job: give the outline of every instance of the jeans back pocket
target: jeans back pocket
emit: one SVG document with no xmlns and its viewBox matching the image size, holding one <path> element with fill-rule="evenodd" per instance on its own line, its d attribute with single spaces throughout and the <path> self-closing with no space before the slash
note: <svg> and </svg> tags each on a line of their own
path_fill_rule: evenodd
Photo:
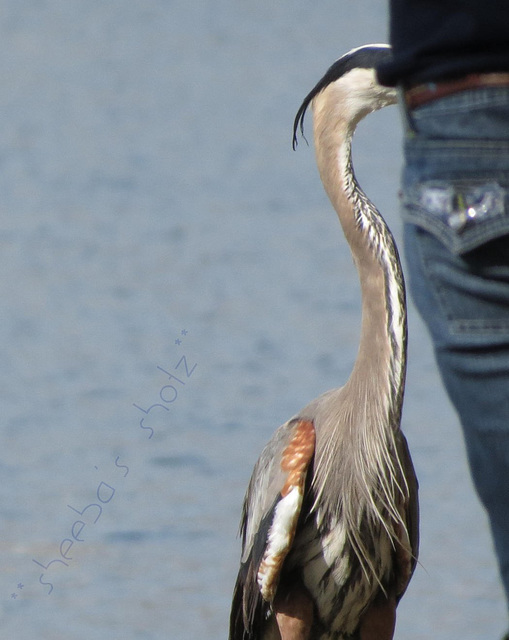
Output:
<svg viewBox="0 0 509 640">
<path fill-rule="evenodd" d="M 465 253 L 493 239 L 509 233 L 508 196 L 508 189 L 497 181 L 478 178 L 455 180 L 426 180 L 404 187 L 402 194 L 403 215 L 404 220 L 425 229 L 434 235 L 455 254 Z"/>
</svg>

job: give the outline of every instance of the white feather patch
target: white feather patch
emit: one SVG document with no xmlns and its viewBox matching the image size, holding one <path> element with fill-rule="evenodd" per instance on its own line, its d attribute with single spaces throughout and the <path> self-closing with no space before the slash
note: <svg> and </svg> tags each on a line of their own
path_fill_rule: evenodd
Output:
<svg viewBox="0 0 509 640">
<path fill-rule="evenodd" d="M 292 543 L 294 534 L 302 503 L 303 496 L 298 487 L 294 486 L 288 493 L 277 505 L 267 539 L 267 546 L 257 574 L 257 581 L 263 598 L 269 602 L 273 599 L 279 578 L 280 569 Z"/>
</svg>

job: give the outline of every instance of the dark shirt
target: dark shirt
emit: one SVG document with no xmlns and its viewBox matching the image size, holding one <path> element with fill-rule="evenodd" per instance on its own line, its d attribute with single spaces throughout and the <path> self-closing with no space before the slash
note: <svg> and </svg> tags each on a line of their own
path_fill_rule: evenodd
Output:
<svg viewBox="0 0 509 640">
<path fill-rule="evenodd" d="M 378 76 L 381 83 L 390 86 L 401 84 L 405 86 L 457 77 L 475 72 L 509 71 L 509 0 L 390 0 L 390 38 L 393 49 L 393 59 L 379 66 Z"/>
</svg>

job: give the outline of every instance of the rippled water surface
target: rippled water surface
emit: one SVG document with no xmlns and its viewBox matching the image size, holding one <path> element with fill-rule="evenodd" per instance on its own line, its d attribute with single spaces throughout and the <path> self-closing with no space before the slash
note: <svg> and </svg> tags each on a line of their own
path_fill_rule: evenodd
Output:
<svg viewBox="0 0 509 640">
<path fill-rule="evenodd" d="M 1 637 L 21 640 L 224 639 L 239 553 L 237 530 L 241 502 L 254 460 L 273 430 L 317 394 L 344 382 L 355 358 L 359 324 L 358 284 L 347 247 L 319 183 L 311 146 L 290 150 L 291 126 L 300 101 L 329 64 L 349 47 L 386 40 L 386 3 L 363 0 L 288 1 L 204 0 L 4 0 L 0 12 L 0 200 L 1 398 L 0 493 Z M 505 626 L 504 608 L 485 520 L 471 487 L 458 425 L 441 388 L 424 328 L 410 309 L 410 360 L 404 423 L 421 483 L 422 563 L 400 608 L 397 640 L 476 640 L 497 638 Z M 399 115 L 395 109 L 371 116 L 356 136 L 355 159 L 359 179 L 400 238 L 397 195 L 401 159 Z"/>
</svg>

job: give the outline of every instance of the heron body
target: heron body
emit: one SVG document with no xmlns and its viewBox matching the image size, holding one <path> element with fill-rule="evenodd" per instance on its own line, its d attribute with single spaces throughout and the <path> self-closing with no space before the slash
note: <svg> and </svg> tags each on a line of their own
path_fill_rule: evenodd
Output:
<svg viewBox="0 0 509 640">
<path fill-rule="evenodd" d="M 338 215 L 358 272 L 362 296 L 362 320 L 359 350 L 351 375 L 343 387 L 322 394 L 276 431 L 256 462 L 244 501 L 241 523 L 242 543 L 241 566 L 234 592 L 230 623 L 230 640 L 389 640 L 393 637 L 396 605 L 406 589 L 414 569 L 418 547 L 417 483 L 406 441 L 400 427 L 406 364 L 406 309 L 404 284 L 398 253 L 391 234 L 379 212 L 362 191 L 355 178 L 351 160 L 351 140 L 357 124 L 366 114 L 396 101 L 395 91 L 377 84 L 374 68 L 390 51 L 386 45 L 371 45 L 354 50 L 337 60 L 306 98 L 296 117 L 294 133 L 302 126 L 307 107 L 312 103 L 317 164 L 326 191 Z"/>
</svg>

